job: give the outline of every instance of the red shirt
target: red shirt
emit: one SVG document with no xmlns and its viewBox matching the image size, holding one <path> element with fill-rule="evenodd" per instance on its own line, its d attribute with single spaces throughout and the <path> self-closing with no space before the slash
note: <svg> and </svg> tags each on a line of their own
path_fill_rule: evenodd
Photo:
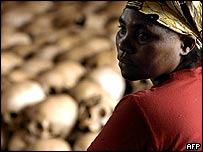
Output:
<svg viewBox="0 0 203 152">
<path fill-rule="evenodd" d="M 100 133 L 88 148 L 88 151 L 95 150 L 153 150 L 157 151 L 168 150 L 174 151 L 175 150 L 186 150 L 186 143 L 201 143 L 201 148 L 197 149 L 202 151 L 202 67 L 197 67 L 199 68 L 186 69 L 170 74 L 170 78 L 161 84 L 154 86 L 149 90 L 140 91 L 133 94 L 127 95 L 119 102 L 110 118 Z"/>
</svg>

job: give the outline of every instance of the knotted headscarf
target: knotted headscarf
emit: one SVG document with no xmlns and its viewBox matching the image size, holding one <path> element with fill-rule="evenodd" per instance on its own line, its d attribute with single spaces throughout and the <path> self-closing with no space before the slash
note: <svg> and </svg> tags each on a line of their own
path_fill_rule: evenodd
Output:
<svg viewBox="0 0 203 152">
<path fill-rule="evenodd" d="M 154 15 L 158 16 L 157 19 L 158 22 L 163 25 L 178 33 L 186 35 L 190 34 L 194 35 L 197 38 L 196 45 L 200 50 L 202 47 L 202 3 L 199 1 L 128 1 L 126 7 L 135 9 L 145 14 L 153 14 L 151 17 Z"/>
</svg>

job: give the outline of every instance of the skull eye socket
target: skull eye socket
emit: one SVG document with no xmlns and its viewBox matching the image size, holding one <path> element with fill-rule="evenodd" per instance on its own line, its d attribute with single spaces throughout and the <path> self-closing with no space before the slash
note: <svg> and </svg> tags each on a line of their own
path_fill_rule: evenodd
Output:
<svg viewBox="0 0 203 152">
<path fill-rule="evenodd" d="M 43 127 L 41 123 L 39 122 L 38 121 L 36 125 L 37 129 L 42 130 L 43 130 Z"/>
<path fill-rule="evenodd" d="M 54 87 L 50 87 L 49 92 L 50 96 L 52 94 L 56 94 L 56 91 Z"/>
<path fill-rule="evenodd" d="M 103 117 L 107 114 L 106 113 L 105 109 L 100 109 L 99 111 L 99 115 L 102 117 Z"/>
<path fill-rule="evenodd" d="M 10 117 L 14 119 L 17 118 L 17 113 L 13 112 L 11 114 L 10 112 Z"/>
</svg>

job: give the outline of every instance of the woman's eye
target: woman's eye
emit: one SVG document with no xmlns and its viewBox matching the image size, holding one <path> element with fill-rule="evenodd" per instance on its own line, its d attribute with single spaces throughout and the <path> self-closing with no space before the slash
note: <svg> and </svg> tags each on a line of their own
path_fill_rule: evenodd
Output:
<svg viewBox="0 0 203 152">
<path fill-rule="evenodd" d="M 126 31 L 126 28 L 122 25 L 117 26 L 120 28 L 119 32 L 118 32 L 120 36 L 121 36 L 125 35 Z"/>
<path fill-rule="evenodd" d="M 146 33 L 138 33 L 137 36 L 138 41 L 143 42 L 148 40 L 149 39 L 149 35 Z"/>
</svg>

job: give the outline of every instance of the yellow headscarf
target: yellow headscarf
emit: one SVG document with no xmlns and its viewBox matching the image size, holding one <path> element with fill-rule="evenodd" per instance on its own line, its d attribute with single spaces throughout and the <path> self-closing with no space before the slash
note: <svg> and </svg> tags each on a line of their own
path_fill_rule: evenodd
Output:
<svg viewBox="0 0 203 152">
<path fill-rule="evenodd" d="M 194 35 L 197 38 L 196 45 L 200 50 L 202 47 L 202 3 L 199 1 L 141 1 L 128 1 L 126 7 L 130 7 L 139 11 L 145 14 L 156 14 L 159 16 L 157 20 L 159 23 L 171 29 L 172 30 L 185 35 L 190 34 Z"/>
</svg>

